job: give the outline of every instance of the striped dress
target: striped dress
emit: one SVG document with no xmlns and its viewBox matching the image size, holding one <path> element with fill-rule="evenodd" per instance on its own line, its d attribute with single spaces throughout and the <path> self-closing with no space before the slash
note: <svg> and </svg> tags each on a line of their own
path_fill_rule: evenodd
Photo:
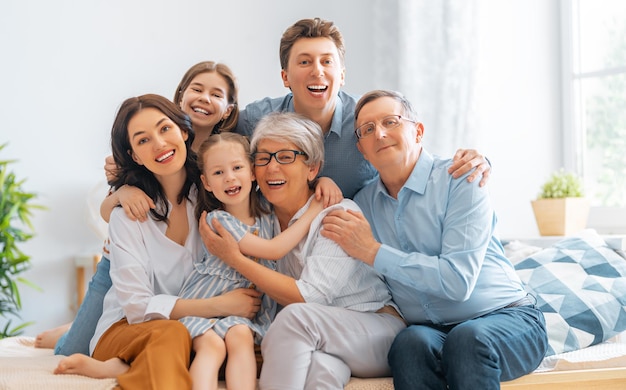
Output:
<svg viewBox="0 0 626 390">
<path fill-rule="evenodd" d="M 205 247 L 205 253 L 201 260 L 194 263 L 194 269 L 183 285 L 179 294 L 182 298 L 193 299 L 207 298 L 219 295 L 238 288 L 253 288 L 252 283 L 237 271 L 209 253 Z M 188 329 L 192 338 L 204 334 L 207 330 L 212 329 L 223 339 L 230 326 L 240 324 L 246 324 L 255 334 L 255 344 L 260 343 L 274 317 L 276 310 L 276 304 L 268 295 L 263 295 L 261 307 L 253 321 L 246 318 L 235 316 L 212 318 L 207 318 L 192 316 L 183 317 L 180 320 Z M 207 214 L 207 221 L 217 218 L 222 225 L 232 234 L 237 242 L 248 232 L 270 240 L 273 232 L 273 219 L 271 215 L 266 215 L 256 219 L 255 224 L 251 226 L 245 224 L 225 211 L 215 210 Z M 276 261 L 260 259 L 259 263 L 271 269 L 276 269 Z"/>
</svg>

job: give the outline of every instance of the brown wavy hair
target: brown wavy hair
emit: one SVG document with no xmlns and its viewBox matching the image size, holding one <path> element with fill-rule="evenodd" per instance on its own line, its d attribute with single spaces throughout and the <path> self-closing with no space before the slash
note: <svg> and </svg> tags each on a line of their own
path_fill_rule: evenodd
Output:
<svg viewBox="0 0 626 390">
<path fill-rule="evenodd" d="M 228 86 L 228 91 L 227 102 L 233 106 L 231 113 L 225 120 L 220 120 L 213 129 L 213 133 L 217 133 L 221 131 L 231 131 L 236 127 L 239 115 L 238 98 L 238 84 L 233 72 L 227 65 L 221 63 L 217 63 L 213 61 L 204 61 L 194 65 L 185 73 L 176 89 L 173 102 L 180 105 L 184 91 L 188 88 L 193 79 L 198 75 L 204 73 L 210 73 L 214 72 L 219 74 L 226 82 Z"/>
</svg>

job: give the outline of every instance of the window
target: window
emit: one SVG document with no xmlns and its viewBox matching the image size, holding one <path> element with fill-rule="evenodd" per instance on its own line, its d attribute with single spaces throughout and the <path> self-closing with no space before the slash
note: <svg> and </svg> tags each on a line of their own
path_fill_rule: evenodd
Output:
<svg viewBox="0 0 626 390">
<path fill-rule="evenodd" d="M 622 0 L 562 0 L 563 98 L 564 155 L 566 168 L 582 173 L 585 183 L 586 193 L 592 203 L 589 225 L 604 233 L 626 233 L 626 3 Z"/>
</svg>

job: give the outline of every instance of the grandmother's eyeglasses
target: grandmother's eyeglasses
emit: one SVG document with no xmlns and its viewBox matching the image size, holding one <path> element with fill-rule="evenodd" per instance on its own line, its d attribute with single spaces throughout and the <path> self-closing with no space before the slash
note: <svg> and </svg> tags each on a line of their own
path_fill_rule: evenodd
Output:
<svg viewBox="0 0 626 390">
<path fill-rule="evenodd" d="M 274 153 L 266 152 L 258 152 L 252 153 L 253 164 L 256 166 L 265 166 L 269 164 L 273 156 L 278 164 L 289 164 L 293 163 L 298 155 L 306 156 L 306 153 L 296 150 L 280 150 Z"/>
</svg>

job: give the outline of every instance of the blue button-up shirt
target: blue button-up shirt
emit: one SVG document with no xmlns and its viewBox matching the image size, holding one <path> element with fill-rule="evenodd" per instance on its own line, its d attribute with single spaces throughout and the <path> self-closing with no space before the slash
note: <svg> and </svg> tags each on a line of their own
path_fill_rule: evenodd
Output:
<svg viewBox="0 0 626 390">
<path fill-rule="evenodd" d="M 374 268 L 384 275 L 394 300 L 409 323 L 455 324 L 476 317 L 505 306 L 526 296 L 523 286 L 512 265 L 505 255 L 501 244 L 494 234 L 496 218 L 489 199 L 487 187 L 478 187 L 478 181 L 468 183 L 465 176 L 454 180 L 447 170 L 453 160 L 436 158 L 423 150 L 409 178 L 400 191 L 396 199 L 390 196 L 380 179 L 368 185 L 355 196 L 355 200 L 370 223 L 375 237 L 382 245 L 375 259 Z"/>
<path fill-rule="evenodd" d="M 356 192 L 377 177 L 377 172 L 369 162 L 365 160 L 356 147 L 357 138 L 354 134 L 354 111 L 357 98 L 340 90 L 338 94 L 330 130 L 324 137 L 325 157 L 323 168 L 319 175 L 333 179 L 342 191 L 344 197 L 352 199 Z M 277 98 L 265 98 L 249 104 L 240 113 L 237 126 L 234 131 L 242 135 L 251 136 L 254 129 L 260 119 L 271 112 L 294 112 L 293 94 L 289 93 L 283 97 Z"/>
</svg>

